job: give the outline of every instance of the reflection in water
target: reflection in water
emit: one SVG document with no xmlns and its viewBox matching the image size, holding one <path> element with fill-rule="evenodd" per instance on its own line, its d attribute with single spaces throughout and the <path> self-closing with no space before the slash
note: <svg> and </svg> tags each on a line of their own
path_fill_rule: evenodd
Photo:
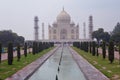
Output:
<svg viewBox="0 0 120 80">
<path fill-rule="evenodd" d="M 66 47 L 62 48 L 61 46 L 55 53 L 55 54 L 50 57 L 35 73 L 28 79 L 31 80 L 86 80 L 83 74 L 72 57 L 72 55 L 70 53 L 68 48 Z"/>
</svg>

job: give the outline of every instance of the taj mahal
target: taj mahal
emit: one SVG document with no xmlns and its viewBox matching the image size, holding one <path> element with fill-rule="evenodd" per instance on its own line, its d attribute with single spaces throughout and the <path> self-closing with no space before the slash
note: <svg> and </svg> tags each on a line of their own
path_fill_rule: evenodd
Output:
<svg viewBox="0 0 120 80">
<path fill-rule="evenodd" d="M 48 35 L 49 39 L 46 40 L 44 37 L 45 36 L 44 29 L 44 23 L 42 23 L 42 39 L 40 40 L 39 37 L 39 32 L 38 28 L 39 30 L 38 22 L 39 20 L 37 16 L 35 16 L 34 21 L 34 40 L 37 41 L 44 41 L 49 42 L 47 41 L 58 42 L 58 41 L 61 42 L 59 41 L 68 42 L 80 41 L 84 40 L 85 42 L 85 40 L 89 41 L 87 40 L 92 40 L 93 25 L 93 21 L 92 16 L 89 16 L 89 27 L 88 25 L 89 31 L 88 29 L 89 33 L 89 38 L 87 39 L 81 39 L 80 36 L 81 33 L 79 32 L 80 28 L 79 24 L 75 24 L 71 19 L 71 17 L 64 9 L 64 7 L 61 12 L 60 12 L 56 18 L 56 22 L 55 20 L 51 26 L 49 23 L 48 28 Z M 84 27 L 84 36 L 86 36 L 86 30 Z"/>
<path fill-rule="evenodd" d="M 56 21 L 54 22 L 52 26 L 50 24 L 49 27 L 49 39 L 52 40 L 68 40 L 75 39 L 79 39 L 79 25 L 75 25 L 75 23 L 73 22 L 71 22 L 71 18 L 69 14 L 63 9 L 57 17 Z"/>
</svg>

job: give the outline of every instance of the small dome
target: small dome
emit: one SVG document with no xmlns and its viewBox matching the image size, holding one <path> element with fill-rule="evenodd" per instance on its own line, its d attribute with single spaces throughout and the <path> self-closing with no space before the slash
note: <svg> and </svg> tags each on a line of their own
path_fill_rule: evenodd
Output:
<svg viewBox="0 0 120 80">
<path fill-rule="evenodd" d="M 58 21 L 62 22 L 60 21 L 65 22 L 67 22 L 65 21 L 70 22 L 71 19 L 69 14 L 65 11 L 64 12 L 64 8 L 62 12 L 61 10 L 61 12 L 57 17 L 57 21 L 60 22 Z"/>
</svg>

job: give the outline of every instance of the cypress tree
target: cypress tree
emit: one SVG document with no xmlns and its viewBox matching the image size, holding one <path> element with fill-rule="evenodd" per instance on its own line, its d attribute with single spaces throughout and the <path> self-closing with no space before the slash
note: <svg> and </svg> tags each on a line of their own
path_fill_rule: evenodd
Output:
<svg viewBox="0 0 120 80">
<path fill-rule="evenodd" d="M 42 45 L 42 50 L 44 50 L 46 45 L 45 46 L 45 42 L 43 42 Z"/>
<path fill-rule="evenodd" d="M 48 43 L 46 41 L 46 50 L 48 47 Z"/>
<path fill-rule="evenodd" d="M 36 45 L 36 41 L 34 46 L 35 54 L 36 54 L 37 49 Z"/>
<path fill-rule="evenodd" d="M 20 45 L 18 43 L 17 48 L 17 61 L 20 61 L 21 56 L 20 49 Z"/>
<path fill-rule="evenodd" d="M 86 42 L 84 42 L 84 50 L 86 53 Z"/>
<path fill-rule="evenodd" d="M 106 57 L 106 45 L 105 41 L 103 41 L 102 48 L 103 59 L 107 58 Z"/>
<path fill-rule="evenodd" d="M 90 51 L 88 50 L 89 48 L 89 44 L 90 43 L 86 42 L 86 52 Z"/>
<path fill-rule="evenodd" d="M 40 41 L 38 44 L 39 49 L 39 53 L 41 51 L 40 48 Z"/>
<path fill-rule="evenodd" d="M 97 58 L 99 56 L 99 52 L 98 51 L 99 45 L 97 45 L 96 51 L 97 55 Z"/>
<path fill-rule="evenodd" d="M 81 41 L 80 43 L 80 50 L 81 48 Z"/>
<path fill-rule="evenodd" d="M 41 41 L 39 47 L 40 45 L 40 53 L 42 50 L 42 43 Z"/>
<path fill-rule="evenodd" d="M 90 42 L 89 44 L 90 48 L 89 46 L 90 52 L 91 54 L 92 52 L 92 42 Z"/>
<path fill-rule="evenodd" d="M 120 42 L 119 44 L 119 65 L 120 63 Z"/>
<path fill-rule="evenodd" d="M 95 44 L 96 46 L 95 41 L 93 41 L 92 44 L 93 48 L 92 46 L 92 54 L 94 57 L 96 53 L 95 48 Z"/>
<path fill-rule="evenodd" d="M 83 42 L 83 50 L 86 51 L 86 42 Z"/>
<path fill-rule="evenodd" d="M 81 44 L 81 50 L 83 50 L 84 46 L 82 45 L 84 45 L 82 41 Z"/>
<path fill-rule="evenodd" d="M 109 51 L 108 49 L 109 53 L 109 59 L 110 63 L 113 63 L 114 59 L 114 43 L 111 41 L 109 44 Z"/>
<path fill-rule="evenodd" d="M 2 46 L 0 42 L 0 64 L 1 62 L 1 58 L 2 50 Z"/>
<path fill-rule="evenodd" d="M 39 45 L 38 41 L 36 45 L 37 47 L 37 53 L 39 53 Z"/>
<path fill-rule="evenodd" d="M 27 43 L 25 43 L 24 46 L 24 56 L 27 57 Z"/>
<path fill-rule="evenodd" d="M 35 42 L 33 42 L 32 51 L 33 55 L 35 55 Z"/>
<path fill-rule="evenodd" d="M 13 45 L 14 44 L 10 43 L 8 45 L 8 65 L 12 65 L 13 59 Z"/>
<path fill-rule="evenodd" d="M 46 50 L 48 47 L 48 43 L 46 41 Z"/>
<path fill-rule="evenodd" d="M 78 42 L 78 47 L 80 50 L 80 42 Z"/>
</svg>

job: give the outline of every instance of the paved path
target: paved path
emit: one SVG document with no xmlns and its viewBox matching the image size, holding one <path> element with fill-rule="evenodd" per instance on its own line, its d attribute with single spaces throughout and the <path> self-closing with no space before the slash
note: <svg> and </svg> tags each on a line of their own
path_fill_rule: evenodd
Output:
<svg viewBox="0 0 120 80">
<path fill-rule="evenodd" d="M 117 59 L 119 59 L 119 55 L 120 56 L 118 51 L 115 51 L 114 53 L 114 57 Z M 98 51 L 101 55 L 102 54 L 102 50 L 103 49 L 99 48 Z M 108 50 L 106 50 L 106 54 L 108 57 Z"/>
<path fill-rule="evenodd" d="M 25 67 L 17 72 L 13 75 L 10 77 L 9 77 L 6 79 L 4 80 L 27 80 L 27 78 L 31 76 L 44 62 L 52 55 L 54 54 L 54 52 L 60 47 L 57 47 L 55 48 L 49 52 L 38 59 Z"/>
<path fill-rule="evenodd" d="M 69 52 L 70 53 L 71 53 L 74 59 L 78 65 L 80 69 L 83 73 L 86 78 L 86 80 L 110 80 L 98 70 L 94 67 L 87 61 L 79 55 L 76 51 L 69 47 L 68 46 Z M 52 50 L 40 58 L 38 59 L 34 62 L 25 67 L 10 77 L 5 80 L 25 80 L 29 78 L 36 70 L 38 70 L 39 67 L 52 55 L 57 51 L 58 47 L 56 47 L 56 48 Z M 66 71 L 65 69 L 64 72 Z M 64 61 L 66 61 L 65 59 Z M 80 78 L 79 80 L 81 80 Z"/>
<path fill-rule="evenodd" d="M 68 46 L 63 46 L 59 48 L 46 62 L 27 80 L 86 80 L 86 79 L 82 72 L 79 68 L 77 64 L 73 58 L 71 52 L 70 54 L 70 50 L 66 47 Z"/>
<path fill-rule="evenodd" d="M 93 66 L 86 60 L 76 52 L 76 51 L 69 47 L 70 50 L 72 55 L 73 55 L 74 58 L 80 68 L 84 74 L 86 76 L 87 80 L 109 80 L 107 77 L 98 70 Z"/>
</svg>

